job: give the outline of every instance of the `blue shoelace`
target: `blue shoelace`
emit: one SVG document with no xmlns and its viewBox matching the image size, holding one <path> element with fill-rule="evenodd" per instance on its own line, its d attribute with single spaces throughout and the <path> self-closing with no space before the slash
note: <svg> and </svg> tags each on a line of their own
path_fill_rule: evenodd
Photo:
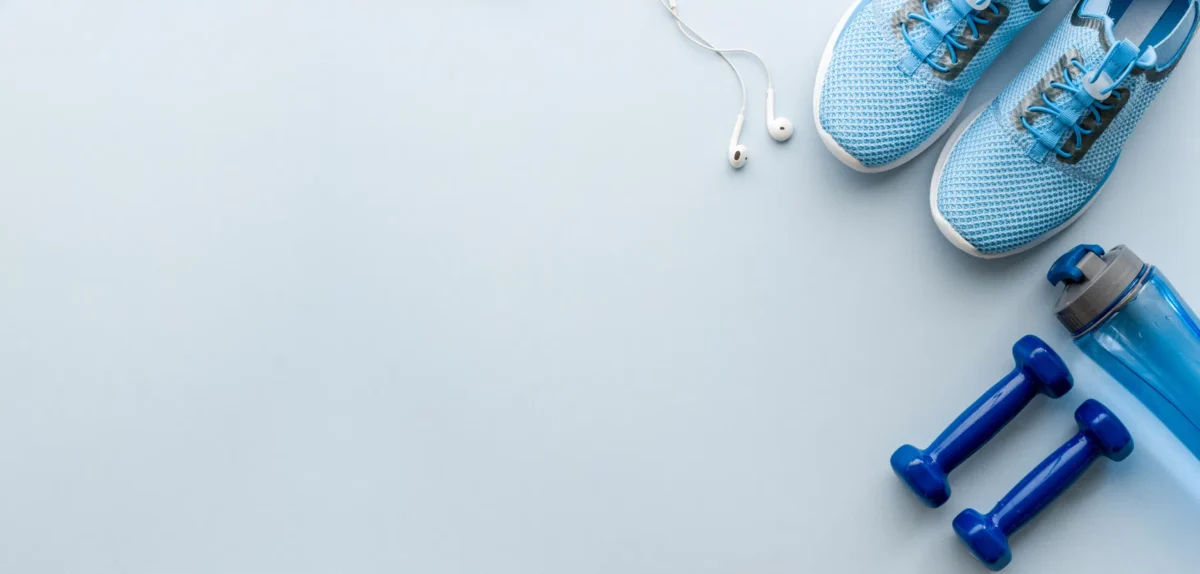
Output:
<svg viewBox="0 0 1200 574">
<path fill-rule="evenodd" d="M 1082 148 L 1084 136 L 1089 135 L 1102 125 L 1101 112 L 1112 108 L 1115 104 L 1105 104 L 1104 101 L 1093 98 L 1085 89 L 1084 80 L 1089 74 L 1093 74 L 1092 82 L 1096 80 L 1103 69 L 1103 64 L 1094 71 L 1089 70 L 1077 59 L 1072 59 L 1069 65 L 1063 69 L 1064 82 L 1053 82 L 1049 85 L 1062 91 L 1072 99 L 1082 100 L 1088 104 L 1081 111 L 1072 113 L 1052 100 L 1046 92 L 1040 94 L 1045 105 L 1028 107 L 1027 112 L 1039 112 L 1051 116 L 1055 121 L 1073 132 L 1076 149 Z M 1023 114 L 1021 121 L 1026 130 L 1043 146 L 1065 159 L 1072 157 L 1059 142 L 1062 133 L 1055 134 L 1035 128 Z M 1123 71 L 1110 85 L 1100 91 L 1100 95 L 1107 96 L 1114 93 L 1118 100 L 1122 97 L 1120 92 L 1114 92 L 1115 88 L 1132 72 L 1133 65 L 1128 65 Z M 1091 130 L 1083 127 L 1080 121 L 1089 114 L 1096 120 Z M 1071 76 L 1071 67 L 1077 68 L 1080 73 L 1075 76 Z"/>
<path fill-rule="evenodd" d="M 952 66 L 958 63 L 958 52 L 967 50 L 968 46 L 952 37 L 951 33 L 964 16 L 974 40 L 978 40 L 980 36 L 978 25 L 989 23 L 989 19 L 982 17 L 981 12 L 970 8 L 966 1 L 961 4 L 967 7 L 968 12 L 955 19 L 958 3 L 950 9 L 950 14 L 936 19 L 931 12 L 927 0 L 922 0 L 922 7 L 924 14 L 908 13 L 907 18 L 930 26 L 935 37 L 941 37 L 946 46 Z M 938 72 L 945 73 L 949 71 L 950 67 L 939 64 L 934 56 L 935 42 L 932 46 L 927 42 L 921 46 L 910 35 L 907 24 L 900 27 L 904 39 L 911 51 Z M 994 4 L 990 4 L 985 9 L 998 16 L 1001 10 Z M 1042 3 L 1047 3 L 1051 0 L 1046 0 Z"/>
</svg>

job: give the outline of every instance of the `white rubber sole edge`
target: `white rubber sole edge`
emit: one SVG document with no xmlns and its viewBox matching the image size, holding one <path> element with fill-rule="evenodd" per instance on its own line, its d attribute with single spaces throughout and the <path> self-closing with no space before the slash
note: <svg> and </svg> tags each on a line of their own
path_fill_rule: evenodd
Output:
<svg viewBox="0 0 1200 574">
<path fill-rule="evenodd" d="M 880 166 L 866 166 L 842 148 L 822 126 L 820 118 L 820 104 L 823 87 L 835 46 L 850 18 L 862 4 L 870 0 L 859 0 L 852 5 L 838 23 L 825 48 L 818 70 L 814 88 L 813 107 L 814 123 L 824 145 L 840 161 L 855 170 L 864 173 L 879 173 L 899 167 L 909 162 L 933 145 L 951 127 L 962 111 L 970 92 L 965 95 L 959 105 L 939 129 L 919 146 L 896 161 Z"/>
<path fill-rule="evenodd" d="M 945 237 L 957 248 L 975 257 L 983 259 L 997 259 L 1014 255 L 1030 250 L 1053 237 L 1077 221 L 1088 209 L 1099 196 L 1111 174 L 1111 170 L 1099 188 L 1093 192 L 1092 196 L 1082 209 L 1066 222 L 1030 243 L 1011 251 L 1000 253 L 984 253 L 980 251 L 958 233 L 939 211 L 937 201 L 941 178 L 947 161 L 955 146 L 967 130 L 990 105 L 990 102 L 971 113 L 970 117 L 961 123 L 951 136 L 940 154 L 931 182 L 930 201 L 931 212 L 936 225 Z"/>
</svg>

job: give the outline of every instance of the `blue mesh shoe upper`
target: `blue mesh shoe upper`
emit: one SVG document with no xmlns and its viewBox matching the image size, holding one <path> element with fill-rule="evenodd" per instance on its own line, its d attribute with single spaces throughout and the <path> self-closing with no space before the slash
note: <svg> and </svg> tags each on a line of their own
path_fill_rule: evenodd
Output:
<svg viewBox="0 0 1200 574">
<path fill-rule="evenodd" d="M 1142 46 L 1113 38 L 1113 22 L 1105 16 L 1089 17 L 1080 14 L 1089 2 L 1085 0 L 1059 28 L 1032 62 L 953 144 L 936 184 L 936 213 L 969 245 L 984 255 L 1000 255 L 1024 248 L 1064 227 L 1087 206 L 1114 168 L 1127 137 L 1164 84 L 1195 30 L 1195 18 L 1172 36 L 1157 44 L 1161 48 L 1170 43 L 1170 53 L 1158 53 L 1152 43 Z M 1197 5 L 1195 0 L 1185 0 L 1184 7 Z"/>
<path fill-rule="evenodd" d="M 818 113 L 820 125 L 845 151 L 867 167 L 877 167 L 892 163 L 921 146 L 945 124 L 983 72 L 1021 29 L 1030 22 L 1049 0 L 997 0 L 983 11 L 964 10 L 965 0 L 863 0 L 837 39 L 819 96 Z"/>
</svg>

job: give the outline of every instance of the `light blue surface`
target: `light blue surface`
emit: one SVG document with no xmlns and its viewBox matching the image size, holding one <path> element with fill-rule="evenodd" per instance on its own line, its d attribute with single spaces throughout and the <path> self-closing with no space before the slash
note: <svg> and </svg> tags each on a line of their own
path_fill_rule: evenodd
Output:
<svg viewBox="0 0 1200 574">
<path fill-rule="evenodd" d="M 344 2 L 6 0 L 0 7 L 0 340 L 1 572 L 552 574 L 982 573 L 949 528 L 955 512 L 997 500 L 1075 429 L 1070 415 L 1085 396 L 1121 390 L 1079 366 L 1075 396 L 1036 404 L 955 473 L 955 498 L 938 512 L 924 509 L 891 474 L 887 455 L 903 442 L 926 440 L 1011 366 L 1010 345 L 1028 331 L 1044 337 L 1073 364 L 1083 361 L 1050 311 L 1057 294 L 1042 279 L 1054 257 L 1079 242 L 1128 243 L 1167 270 L 1180 290 L 1200 288 L 1196 256 L 1196 120 L 1192 107 L 1200 66 L 1186 59 L 1130 141 L 1110 188 L 1078 226 L 1029 255 L 994 263 L 969 259 L 944 240 L 929 218 L 931 153 L 887 176 L 859 176 L 829 156 L 810 126 L 812 79 L 829 33 L 847 6 L 834 3 L 680 0 L 682 12 L 711 40 L 759 49 L 776 66 L 777 111 L 797 123 L 793 141 L 776 145 L 759 121 L 747 121 L 750 164 L 735 173 L 723 158 L 738 103 L 736 84 L 719 59 L 684 41 L 657 2 Z M 1196 508 L 1148 450 L 1135 417 L 1101 396 L 1131 426 L 1140 449 L 1129 461 L 1093 472 L 1013 540 L 1022 553 L 1007 572 L 1190 573 L 1200 554 Z M 1038 47 L 1018 40 L 979 85 L 967 109 L 990 100 Z M 1044 38 L 1069 6 L 1059 0 L 1024 35 Z M 748 120 L 762 116 L 761 77 L 745 62 L 753 94 Z"/>
</svg>

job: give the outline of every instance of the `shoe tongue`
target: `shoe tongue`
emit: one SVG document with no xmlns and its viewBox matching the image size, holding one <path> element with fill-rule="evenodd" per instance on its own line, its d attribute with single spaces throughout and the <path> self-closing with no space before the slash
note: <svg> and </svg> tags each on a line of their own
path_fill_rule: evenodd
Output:
<svg viewBox="0 0 1200 574">
<path fill-rule="evenodd" d="M 1091 30 L 1077 36 L 1074 48 L 1083 56 L 1089 68 L 1094 68 L 1104 62 L 1106 70 L 1114 78 L 1132 63 L 1140 61 L 1143 65 L 1155 63 L 1156 55 L 1151 47 L 1142 52 L 1138 45 L 1127 39 L 1118 40 L 1114 33 L 1114 21 L 1105 13 L 1090 15 L 1082 5 L 1072 17 L 1072 24 Z M 1104 8 L 1107 12 L 1108 4 L 1104 2 Z"/>
<path fill-rule="evenodd" d="M 1108 53 L 1103 61 L 1103 72 L 1113 77 L 1115 77 L 1122 73 L 1139 59 L 1140 51 L 1138 47 L 1127 39 L 1125 39 L 1115 44 Z"/>
<path fill-rule="evenodd" d="M 1102 101 L 1108 96 L 1104 90 L 1109 88 L 1117 81 L 1124 78 L 1128 69 L 1139 59 L 1139 48 L 1127 39 L 1113 45 L 1102 60 L 1088 63 L 1089 72 L 1083 80 L 1084 88 L 1095 100 Z"/>
</svg>

